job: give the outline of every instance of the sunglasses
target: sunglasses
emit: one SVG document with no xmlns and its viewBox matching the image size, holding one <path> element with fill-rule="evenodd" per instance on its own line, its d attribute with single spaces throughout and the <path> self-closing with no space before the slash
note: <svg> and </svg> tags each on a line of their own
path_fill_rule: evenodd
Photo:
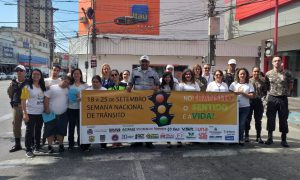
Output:
<svg viewBox="0 0 300 180">
<path fill-rule="evenodd" d="M 15 72 L 23 72 L 25 70 L 21 69 L 16 69 Z"/>
<path fill-rule="evenodd" d="M 118 76 L 118 74 L 111 74 L 111 76 Z"/>
<path fill-rule="evenodd" d="M 92 81 L 92 83 L 101 83 L 98 81 Z"/>
</svg>

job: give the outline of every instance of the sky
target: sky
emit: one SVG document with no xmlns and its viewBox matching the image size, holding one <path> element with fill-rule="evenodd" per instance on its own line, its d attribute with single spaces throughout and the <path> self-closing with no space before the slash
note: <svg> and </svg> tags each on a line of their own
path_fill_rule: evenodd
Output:
<svg viewBox="0 0 300 180">
<path fill-rule="evenodd" d="M 66 0 L 52 0 L 53 6 L 54 8 L 58 8 L 60 10 L 56 11 L 55 11 L 54 15 L 55 37 L 57 45 L 55 52 L 63 52 L 68 51 L 68 38 L 76 36 L 76 32 L 78 31 L 78 22 L 73 20 L 78 20 L 78 0 L 68 0 L 66 3 Z M 0 0 L 0 26 L 17 27 L 17 0 Z M 59 21 L 69 21 L 67 20 L 71 20 L 73 21 L 65 22 L 56 22 Z M 8 3 L 12 4 L 16 4 L 14 5 L 4 5 Z"/>
</svg>

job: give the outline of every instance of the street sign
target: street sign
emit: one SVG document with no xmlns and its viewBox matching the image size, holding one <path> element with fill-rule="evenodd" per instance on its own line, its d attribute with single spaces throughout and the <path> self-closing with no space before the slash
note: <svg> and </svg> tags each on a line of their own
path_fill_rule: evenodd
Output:
<svg viewBox="0 0 300 180">
<path fill-rule="evenodd" d="M 97 67 L 97 56 L 93 56 L 95 55 L 91 56 L 91 68 L 93 68 Z"/>
</svg>

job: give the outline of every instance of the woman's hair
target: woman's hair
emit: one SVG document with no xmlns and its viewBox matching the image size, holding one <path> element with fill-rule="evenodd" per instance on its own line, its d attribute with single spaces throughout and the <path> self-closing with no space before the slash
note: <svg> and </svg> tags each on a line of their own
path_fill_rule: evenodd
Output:
<svg viewBox="0 0 300 180">
<path fill-rule="evenodd" d="M 101 77 L 98 75 L 96 75 L 92 77 L 92 81 L 96 80 L 95 79 L 99 81 L 101 84 L 102 82 Z"/>
<path fill-rule="evenodd" d="M 191 82 L 194 83 L 195 83 L 195 76 L 194 72 L 190 69 L 185 69 L 182 74 L 182 82 L 186 83 L 187 81 L 187 79 L 185 77 L 186 73 L 189 72 L 191 73 Z"/>
<path fill-rule="evenodd" d="M 245 68 L 239 68 L 236 73 L 235 76 L 236 83 L 237 81 L 239 84 L 240 81 L 239 76 L 239 72 L 243 70 L 245 71 L 246 75 L 245 82 L 248 83 L 249 83 L 249 80 L 250 76 L 248 70 Z"/>
<path fill-rule="evenodd" d="M 83 81 L 82 73 L 81 69 L 77 68 L 76 68 L 72 70 L 71 75 L 72 80 L 70 84 L 72 84 L 70 85 L 74 84 L 75 81 L 73 76 L 75 71 L 79 71 L 80 73 L 80 83 L 82 84 L 86 83 Z"/>
<path fill-rule="evenodd" d="M 101 76 L 103 78 L 103 69 L 106 66 L 109 68 L 109 73 L 111 73 L 111 68 L 110 68 L 110 65 L 108 63 L 105 63 L 101 66 Z M 110 74 L 109 74 L 110 75 Z"/>
<path fill-rule="evenodd" d="M 222 77 L 224 76 L 223 71 L 218 69 L 217 71 L 216 69 L 213 75 L 213 79 L 215 80 L 215 76 L 218 71 L 220 73 Z"/>
<path fill-rule="evenodd" d="M 171 90 L 173 90 L 174 86 L 174 80 L 172 75 L 173 74 L 169 72 L 165 72 L 162 76 L 162 81 L 160 85 L 161 90 L 162 89 L 165 87 L 163 86 L 167 84 L 165 80 L 165 77 L 170 76 L 171 81 L 170 81 L 169 85 Z"/>
<path fill-rule="evenodd" d="M 32 90 L 33 88 L 33 82 L 32 75 L 34 71 L 35 71 L 39 72 L 40 76 L 39 85 L 42 90 L 42 91 L 46 91 L 46 88 L 44 78 L 42 73 L 41 70 L 37 69 L 33 69 L 31 72 L 29 79 L 29 85 Z"/>
<path fill-rule="evenodd" d="M 195 73 L 196 72 L 196 68 L 198 68 L 199 66 L 200 70 L 200 77 L 202 74 L 202 69 L 201 65 L 197 64 L 193 66 L 193 72 Z"/>
</svg>

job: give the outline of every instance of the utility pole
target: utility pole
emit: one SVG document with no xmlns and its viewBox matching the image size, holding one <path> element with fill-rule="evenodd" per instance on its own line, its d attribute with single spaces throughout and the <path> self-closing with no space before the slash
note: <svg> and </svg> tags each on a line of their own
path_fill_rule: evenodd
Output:
<svg viewBox="0 0 300 180">
<path fill-rule="evenodd" d="M 208 51 L 208 64 L 212 65 L 210 66 L 215 66 L 215 56 L 216 40 L 216 35 L 211 35 L 211 34 L 209 31 Z M 216 3 L 215 0 L 208 0 L 208 17 L 210 18 L 215 16 L 216 15 L 215 11 L 215 7 Z M 208 30 L 210 31 L 210 29 Z"/>
<path fill-rule="evenodd" d="M 97 41 L 96 32 L 96 26 L 95 15 L 96 1 L 94 0 L 91 2 L 93 3 L 92 7 L 94 11 L 94 14 L 92 20 L 92 50 L 93 56 L 96 56 L 96 45 Z M 97 66 L 93 68 L 93 76 L 96 75 L 96 70 Z"/>
<path fill-rule="evenodd" d="M 274 32 L 274 56 L 278 55 L 277 54 L 277 50 L 278 38 L 278 8 L 279 10 L 278 0 L 275 0 L 275 21 L 274 25 L 275 23 Z"/>
</svg>

